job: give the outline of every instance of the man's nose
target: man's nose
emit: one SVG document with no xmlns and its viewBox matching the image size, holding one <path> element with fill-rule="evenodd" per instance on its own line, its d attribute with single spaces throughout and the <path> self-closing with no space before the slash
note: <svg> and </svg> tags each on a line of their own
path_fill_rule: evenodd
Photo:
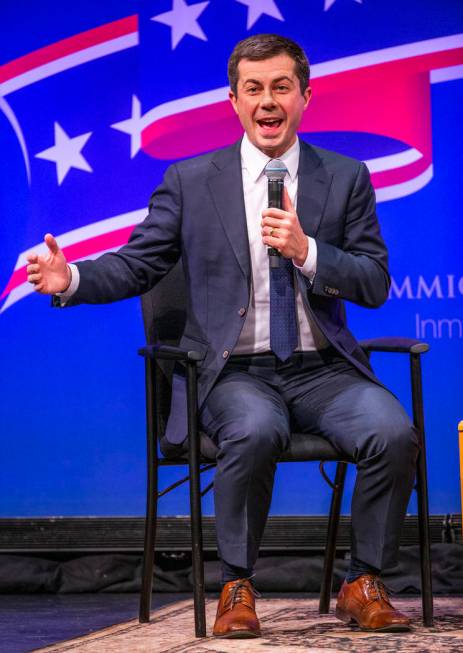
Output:
<svg viewBox="0 0 463 653">
<path fill-rule="evenodd" d="M 276 103 L 271 91 L 272 90 L 267 90 L 263 92 L 261 99 L 261 107 L 264 108 L 272 108 L 274 107 Z"/>
</svg>

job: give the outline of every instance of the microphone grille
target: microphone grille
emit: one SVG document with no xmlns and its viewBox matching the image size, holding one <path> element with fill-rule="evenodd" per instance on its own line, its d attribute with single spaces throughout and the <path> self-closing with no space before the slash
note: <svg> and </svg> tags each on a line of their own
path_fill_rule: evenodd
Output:
<svg viewBox="0 0 463 653">
<path fill-rule="evenodd" d="M 284 179 L 287 172 L 287 169 L 285 165 L 281 160 L 277 159 L 271 159 L 267 164 L 264 170 L 265 175 L 270 179 Z"/>
</svg>

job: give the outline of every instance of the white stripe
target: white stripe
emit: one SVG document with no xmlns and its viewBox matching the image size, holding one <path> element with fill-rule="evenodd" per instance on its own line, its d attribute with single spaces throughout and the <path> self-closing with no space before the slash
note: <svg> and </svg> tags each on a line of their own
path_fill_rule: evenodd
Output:
<svg viewBox="0 0 463 653">
<path fill-rule="evenodd" d="M 56 237 L 61 248 L 107 233 L 126 227 L 137 224 L 143 220 L 147 214 L 147 209 L 141 209 L 124 214 L 99 221 L 57 236 Z M 17 262 L 15 266 L 15 270 L 24 267 L 27 263 L 27 255 L 32 253 L 41 254 L 45 254 L 48 250 L 46 243 L 42 242 L 26 250 L 19 255 Z"/>
<path fill-rule="evenodd" d="M 410 149 L 394 154 L 363 161 L 371 173 L 375 173 L 402 167 L 410 164 L 422 158 L 422 154 L 414 148 L 410 148 Z"/>
<path fill-rule="evenodd" d="M 227 100 L 230 88 L 226 86 L 209 91 L 182 98 L 164 103 L 155 107 L 141 117 L 141 123 L 142 130 L 154 122 L 164 117 L 204 106 L 221 102 Z"/>
<path fill-rule="evenodd" d="M 432 163 L 423 173 L 413 179 L 409 180 L 409 181 L 375 190 L 377 203 L 407 196 L 420 190 L 430 182 L 433 176 L 433 167 Z"/>
<path fill-rule="evenodd" d="M 463 33 L 450 36 L 426 40 L 378 50 L 316 64 L 311 67 L 311 76 L 314 78 L 361 68 L 373 65 L 386 63 L 399 60 L 463 47 Z"/>
<path fill-rule="evenodd" d="M 463 78 L 463 64 L 461 65 L 451 66 L 444 68 L 431 71 L 430 75 L 430 79 L 431 83 L 438 83 Z"/>
<path fill-rule="evenodd" d="M 0 310 L 0 314 L 12 305 L 30 294 L 35 293 L 34 286 L 28 282 L 24 282 L 15 288 L 10 292 Z M 89 260 L 94 259 L 106 253 L 116 251 L 121 247 L 120 246 L 100 251 L 76 260 L 74 261 L 83 260 Z"/>
<path fill-rule="evenodd" d="M 17 138 L 21 149 L 25 165 L 27 178 L 30 186 L 31 177 L 29 156 L 28 154 L 27 147 L 21 127 L 13 111 L 6 100 L 0 96 L 0 108 L 3 112 L 10 123 Z"/>
<path fill-rule="evenodd" d="M 4 96 L 19 89 L 56 74 L 85 63 L 129 48 L 138 45 L 139 41 L 138 32 L 134 32 L 87 48 L 52 61 L 32 69 L 22 74 L 12 78 L 0 84 L 0 95 Z"/>
</svg>

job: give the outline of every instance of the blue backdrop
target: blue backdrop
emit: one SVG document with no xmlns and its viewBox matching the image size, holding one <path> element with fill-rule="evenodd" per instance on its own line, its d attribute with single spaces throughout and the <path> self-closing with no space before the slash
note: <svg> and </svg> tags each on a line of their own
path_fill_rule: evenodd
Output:
<svg viewBox="0 0 463 653">
<path fill-rule="evenodd" d="M 227 106 L 226 61 L 235 41 L 257 32 L 277 32 L 298 40 L 307 51 L 313 66 L 314 99 L 301 128 L 308 141 L 366 160 L 377 192 L 379 218 L 390 250 L 393 285 L 388 303 L 378 311 L 349 307 L 351 327 L 359 338 L 380 335 L 423 337 L 432 347 L 424 359 L 424 387 L 429 464 L 431 512 L 459 512 L 457 421 L 462 418 L 463 302 L 462 232 L 460 227 L 463 75 L 463 6 L 460 0 L 306 0 L 215 0 L 194 3 L 190 0 L 114 1 L 105 3 L 19 2 L 5 1 L 0 12 L 4 33 L 0 52 L 1 224 L 0 286 L 3 291 L 0 317 L 1 401 L 0 513 L 4 516 L 73 515 L 139 515 L 144 511 L 145 442 L 143 364 L 135 352 L 144 341 L 139 300 L 62 311 L 50 310 L 48 298 L 32 294 L 25 280 L 25 254 L 38 246 L 47 230 L 55 234 L 71 261 L 119 247 L 143 215 L 150 195 L 170 161 L 230 143 L 240 131 Z M 329 494 L 314 465 L 279 469 L 272 508 L 273 514 L 325 513 Z M 378 373 L 410 409 L 407 360 L 377 355 L 373 362 Z M 180 490 L 162 503 L 162 514 L 187 514 L 186 490 Z M 212 512 L 211 497 L 206 498 L 205 512 Z"/>
</svg>

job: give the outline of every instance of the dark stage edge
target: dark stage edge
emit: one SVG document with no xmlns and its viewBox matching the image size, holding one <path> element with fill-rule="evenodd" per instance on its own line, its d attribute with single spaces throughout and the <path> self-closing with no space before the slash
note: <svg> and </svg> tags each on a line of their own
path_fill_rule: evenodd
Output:
<svg viewBox="0 0 463 653">
<path fill-rule="evenodd" d="M 138 596 L 134 594 L 101 594 L 55 595 L 0 595 L 0 653 L 24 653 L 100 630 L 104 628 L 136 618 L 138 613 Z M 152 604 L 154 609 L 189 597 L 189 594 L 154 594 Z"/>
</svg>

